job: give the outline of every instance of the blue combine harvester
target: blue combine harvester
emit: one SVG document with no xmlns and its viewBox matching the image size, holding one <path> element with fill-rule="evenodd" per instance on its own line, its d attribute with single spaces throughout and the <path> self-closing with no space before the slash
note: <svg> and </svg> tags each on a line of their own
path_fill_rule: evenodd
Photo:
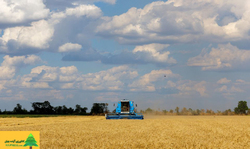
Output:
<svg viewBox="0 0 250 149">
<path fill-rule="evenodd" d="M 106 119 L 142 119 L 140 120 L 144 119 L 143 115 L 140 113 L 136 113 L 135 110 L 134 103 L 133 101 L 125 100 L 126 99 L 119 101 L 117 106 L 116 109 L 116 113 L 111 113 L 105 114 Z M 137 105 L 136 106 L 137 108 Z"/>
</svg>

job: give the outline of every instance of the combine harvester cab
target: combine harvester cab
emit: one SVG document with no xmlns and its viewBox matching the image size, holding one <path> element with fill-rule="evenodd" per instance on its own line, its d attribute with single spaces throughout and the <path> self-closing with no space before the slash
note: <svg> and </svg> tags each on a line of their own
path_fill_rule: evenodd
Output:
<svg viewBox="0 0 250 149">
<path fill-rule="evenodd" d="M 143 115 L 140 113 L 136 113 L 135 110 L 134 103 L 133 101 L 125 100 L 126 99 L 119 101 L 116 108 L 116 113 L 111 113 L 105 114 L 106 119 L 142 119 L 140 120 L 144 119 Z"/>
</svg>

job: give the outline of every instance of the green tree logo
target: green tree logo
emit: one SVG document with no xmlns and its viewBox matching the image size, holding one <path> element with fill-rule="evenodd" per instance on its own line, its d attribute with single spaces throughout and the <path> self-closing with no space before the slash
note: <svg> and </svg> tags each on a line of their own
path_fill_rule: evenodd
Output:
<svg viewBox="0 0 250 149">
<path fill-rule="evenodd" d="M 26 140 L 25 143 L 24 147 L 25 146 L 30 146 L 30 149 L 32 149 L 32 146 L 37 146 L 35 147 L 39 146 L 36 144 L 37 142 L 32 134 L 30 134 Z"/>
</svg>

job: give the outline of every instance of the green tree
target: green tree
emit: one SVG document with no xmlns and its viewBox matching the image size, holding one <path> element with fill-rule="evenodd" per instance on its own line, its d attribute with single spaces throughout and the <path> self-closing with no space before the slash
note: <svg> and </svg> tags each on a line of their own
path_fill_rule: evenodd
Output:
<svg viewBox="0 0 250 149">
<path fill-rule="evenodd" d="M 49 101 L 45 101 L 43 102 L 36 102 L 32 103 L 32 106 L 34 110 L 30 113 L 39 114 L 52 114 L 54 113 L 53 106 L 51 106 Z"/>
<path fill-rule="evenodd" d="M 162 110 L 162 111 L 164 114 L 165 115 L 169 112 L 166 110 Z"/>
<path fill-rule="evenodd" d="M 196 115 L 200 115 L 201 111 L 202 110 L 197 109 L 196 111 Z"/>
<path fill-rule="evenodd" d="M 246 113 L 248 109 L 247 102 L 245 101 L 239 101 L 238 103 L 238 107 L 235 107 L 234 111 L 236 115 L 237 114 L 248 114 Z"/>
<path fill-rule="evenodd" d="M 228 109 L 224 111 L 221 113 L 224 115 L 230 115 L 231 113 L 231 109 Z"/>
<path fill-rule="evenodd" d="M 62 110 L 62 106 L 56 106 L 58 107 L 54 107 L 55 114 L 63 114 Z"/>
<path fill-rule="evenodd" d="M 13 113 L 17 114 L 21 114 L 22 112 L 22 106 L 18 103 L 16 107 L 13 109 Z"/>
<path fill-rule="evenodd" d="M 194 114 L 194 110 L 192 110 L 192 108 L 189 108 L 188 111 L 189 114 L 194 115 L 193 112 Z"/>
<path fill-rule="evenodd" d="M 178 115 L 179 113 L 179 107 L 175 107 L 177 108 L 175 110 Z"/>
<path fill-rule="evenodd" d="M 32 134 L 30 134 L 26 140 L 25 143 L 24 147 L 25 146 L 30 146 L 30 149 L 32 149 L 32 146 L 37 146 L 35 147 L 39 146 L 36 144 L 37 142 Z"/>
<path fill-rule="evenodd" d="M 188 111 L 184 106 L 182 110 L 181 111 L 182 116 L 183 115 L 187 115 L 188 113 Z"/>
<path fill-rule="evenodd" d="M 200 110 L 200 115 L 205 115 L 205 110 L 203 109 Z"/>
<path fill-rule="evenodd" d="M 75 114 L 80 114 L 81 110 L 81 106 L 77 104 L 75 107 Z"/>
<path fill-rule="evenodd" d="M 13 109 L 13 114 L 26 114 L 29 112 L 25 109 L 22 109 L 22 107 L 18 102 L 17 106 Z"/>
<path fill-rule="evenodd" d="M 219 110 L 217 110 L 217 115 L 221 115 L 221 111 Z"/>
<path fill-rule="evenodd" d="M 62 107 L 62 114 L 65 114 L 63 115 L 68 114 L 68 109 L 64 104 Z"/>
<path fill-rule="evenodd" d="M 69 108 L 68 109 L 67 115 L 68 114 L 72 115 L 74 113 L 74 109 L 71 107 Z"/>
<path fill-rule="evenodd" d="M 90 112 L 92 115 L 95 114 L 93 115 L 97 114 L 101 114 L 109 112 L 108 111 L 108 107 L 107 109 L 108 104 L 104 103 L 93 103 L 93 105 L 91 109 L 91 112 Z"/>
<path fill-rule="evenodd" d="M 235 114 L 239 114 L 239 110 L 238 107 L 235 107 L 234 110 Z"/>
<path fill-rule="evenodd" d="M 154 112 L 153 111 L 151 108 L 147 108 L 145 111 L 147 114 L 150 113 Z"/>
<path fill-rule="evenodd" d="M 86 114 L 86 112 L 88 108 L 86 107 L 82 108 L 81 106 L 77 104 L 75 107 L 75 109 L 74 113 L 77 114 L 83 114 L 81 115 Z"/>
</svg>

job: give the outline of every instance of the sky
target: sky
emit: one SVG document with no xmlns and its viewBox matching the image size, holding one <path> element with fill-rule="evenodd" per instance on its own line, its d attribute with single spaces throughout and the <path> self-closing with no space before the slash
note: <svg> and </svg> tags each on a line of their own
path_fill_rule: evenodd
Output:
<svg viewBox="0 0 250 149">
<path fill-rule="evenodd" d="M 122 99 L 129 99 L 138 104 L 138 109 L 145 109 L 149 107 L 156 110 L 183 108 L 220 110 L 233 109 L 241 99 L 250 103 L 250 70 L 250 1 L 244 0 L 237 1 L 233 0 L 173 0 L 163 1 L 141 0 L 36 0 L 29 1 L 24 0 L 0 0 L 0 94 L 0 110 L 12 110 L 18 102 L 25 108 L 29 110 L 32 102 L 39 102 L 48 101 L 54 106 L 65 105 L 73 108 L 77 104 L 90 109 L 93 103 L 109 103 L 109 110 L 115 109 L 112 105 Z"/>
</svg>

